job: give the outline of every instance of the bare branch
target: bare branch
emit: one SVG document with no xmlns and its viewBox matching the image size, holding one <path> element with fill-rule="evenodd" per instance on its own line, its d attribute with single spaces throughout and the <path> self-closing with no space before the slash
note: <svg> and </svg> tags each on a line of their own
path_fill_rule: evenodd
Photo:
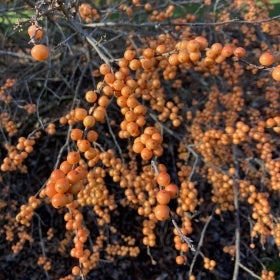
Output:
<svg viewBox="0 0 280 280">
<path fill-rule="evenodd" d="M 189 275 L 191 275 L 197 258 L 200 253 L 200 248 L 201 248 L 203 244 L 203 240 L 205 236 L 206 230 L 210 222 L 213 217 L 213 214 L 211 214 L 205 224 L 203 228 L 201 233 L 199 242 L 197 246 L 196 252 L 193 259 L 191 264 L 190 267 L 189 271 Z"/>
<path fill-rule="evenodd" d="M 258 25 L 264 23 L 273 21 L 278 20 L 280 19 L 280 15 L 278 15 L 273 17 L 265 19 L 253 21 L 234 19 L 226 21 L 216 22 L 185 22 L 181 23 L 167 22 L 162 23 L 152 22 L 135 23 L 121 22 L 100 22 L 85 24 L 83 26 L 88 28 L 107 27 L 124 27 L 139 28 L 146 27 L 158 29 L 161 27 L 172 26 L 218 26 L 232 24 L 241 24 Z"/>
</svg>

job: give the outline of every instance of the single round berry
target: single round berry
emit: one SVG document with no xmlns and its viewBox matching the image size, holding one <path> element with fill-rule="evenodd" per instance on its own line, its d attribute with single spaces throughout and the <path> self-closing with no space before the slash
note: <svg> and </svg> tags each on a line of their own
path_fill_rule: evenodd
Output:
<svg viewBox="0 0 280 280">
<path fill-rule="evenodd" d="M 160 221 L 164 221 L 168 219 L 169 218 L 169 214 L 170 210 L 168 206 L 163 204 L 161 204 L 157 205 L 154 209 L 154 212 L 156 219 Z"/>
</svg>

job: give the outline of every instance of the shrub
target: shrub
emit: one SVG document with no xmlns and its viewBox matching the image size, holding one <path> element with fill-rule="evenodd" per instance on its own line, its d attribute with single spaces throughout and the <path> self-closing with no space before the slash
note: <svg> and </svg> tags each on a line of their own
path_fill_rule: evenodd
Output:
<svg viewBox="0 0 280 280">
<path fill-rule="evenodd" d="M 158 277 L 193 279 L 276 279 L 279 275 L 279 254 L 280 238 L 279 205 L 280 167 L 278 145 L 280 121 L 278 84 L 279 80 L 279 16 L 272 17 L 271 10 L 276 7 L 265 1 L 198 1 L 194 3 L 176 0 L 172 5 L 167 1 L 94 1 L 90 2 L 60 1 L 21 1 L 8 2 L 0 12 L 3 16 L 3 53 L 0 96 L 1 118 L 1 217 L 2 259 L 5 277 L 11 279 L 22 277 L 41 279 L 151 279 Z"/>
</svg>

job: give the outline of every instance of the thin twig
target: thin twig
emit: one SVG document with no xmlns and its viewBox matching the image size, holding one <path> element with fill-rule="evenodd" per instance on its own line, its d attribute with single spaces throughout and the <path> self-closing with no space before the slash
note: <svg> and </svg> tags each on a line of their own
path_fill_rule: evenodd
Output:
<svg viewBox="0 0 280 280">
<path fill-rule="evenodd" d="M 155 173 L 157 176 L 159 172 L 156 160 L 154 157 L 151 161 L 151 166 L 155 172 Z"/>
<path fill-rule="evenodd" d="M 36 217 L 38 218 L 38 228 L 40 240 L 41 250 L 42 248 L 42 254 L 45 259 L 46 257 L 45 248 L 42 234 L 41 223 L 40 217 Z M 44 270 L 46 277 L 46 279 L 50 279 L 47 270 Z"/>
<path fill-rule="evenodd" d="M 209 217 L 204 226 L 201 232 L 200 238 L 199 242 L 197 246 L 196 252 L 193 258 L 192 262 L 190 266 L 189 273 L 189 275 L 191 275 L 197 258 L 200 253 L 200 248 L 202 247 L 204 238 L 206 231 L 207 228 L 210 222 L 213 217 L 213 212 Z"/>
<path fill-rule="evenodd" d="M 233 185 L 234 196 L 235 216 L 235 249 L 236 247 L 235 259 L 234 270 L 232 280 L 237 280 L 238 278 L 240 262 L 240 219 L 239 214 L 240 216 L 239 209 L 239 192 L 237 183 L 235 179 L 234 178 Z M 238 164 L 236 156 L 237 152 L 236 151 L 236 145 L 234 145 L 233 148 L 233 158 L 236 171 L 238 173 Z M 239 178 L 239 177 L 237 173 L 235 178 Z"/>
<path fill-rule="evenodd" d="M 110 65 L 110 59 L 106 57 L 106 56 L 98 46 L 98 42 L 91 36 L 84 31 L 79 24 L 75 21 L 74 20 L 65 8 L 64 9 L 63 3 L 62 1 L 58 1 L 59 8 L 65 16 L 69 21 L 75 30 L 76 31 L 77 31 L 84 36 L 89 43 L 94 49 L 99 56 L 106 64 Z M 109 52 L 103 47 L 102 47 L 104 52 L 105 51 L 108 55 Z"/>
<path fill-rule="evenodd" d="M 251 270 L 245 266 L 241 263 L 239 263 L 240 268 L 241 268 L 247 272 L 252 276 L 257 279 L 262 280 L 262 278 L 257 275 Z"/>
<path fill-rule="evenodd" d="M 27 59 L 32 60 L 31 56 L 29 55 L 19 53 L 8 51 L 4 51 L 0 50 L 0 55 L 7 56 L 11 56 L 16 57 L 22 59 Z"/>
<path fill-rule="evenodd" d="M 150 22 L 139 23 L 117 22 L 100 22 L 85 24 L 82 26 L 90 28 L 103 27 L 118 27 L 116 26 L 125 27 L 132 27 L 136 28 L 147 27 L 151 28 L 152 27 L 157 29 L 163 26 L 218 26 L 232 24 L 245 24 L 256 25 L 280 19 L 280 15 L 278 15 L 273 17 L 265 19 L 253 21 L 251 21 L 235 19 L 225 21 L 215 22 L 192 22 L 176 23 L 168 22 L 164 23 Z"/>
<path fill-rule="evenodd" d="M 110 61 L 103 53 L 97 45 L 98 44 L 96 40 L 90 36 L 86 36 L 86 39 L 94 49 L 99 56 L 106 64 L 110 65 Z"/>
<path fill-rule="evenodd" d="M 109 131 L 117 148 L 123 164 L 124 163 L 125 163 L 123 156 L 122 150 L 119 144 L 118 143 L 118 142 L 113 131 L 112 130 L 110 123 L 110 121 L 108 116 L 106 113 L 106 120 Z"/>
<path fill-rule="evenodd" d="M 154 259 L 152 255 L 151 254 L 150 250 L 150 246 L 147 246 L 147 255 L 150 257 L 152 265 L 156 265 L 157 263 Z"/>
<path fill-rule="evenodd" d="M 178 234 L 180 237 L 182 241 L 183 242 L 187 243 L 189 247 L 191 250 L 191 251 L 195 252 L 196 250 L 193 244 L 192 244 L 193 242 L 194 241 L 182 233 L 179 227 L 176 222 L 172 217 L 171 220 L 178 233 Z"/>
</svg>

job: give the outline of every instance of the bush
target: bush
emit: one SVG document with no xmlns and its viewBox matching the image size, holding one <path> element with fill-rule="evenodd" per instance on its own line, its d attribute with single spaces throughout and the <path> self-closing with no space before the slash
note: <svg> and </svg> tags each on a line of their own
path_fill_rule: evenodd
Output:
<svg viewBox="0 0 280 280">
<path fill-rule="evenodd" d="M 279 210 L 280 169 L 279 152 L 280 115 L 278 83 L 280 79 L 279 50 L 279 16 L 274 14 L 278 6 L 265 1 L 173 1 L 109 1 L 35 1 L 9 1 L 0 9 L 2 40 L 0 107 L 1 147 L 1 249 L 2 253 L 0 275 L 9 279 L 264 279 L 278 279 L 280 270 L 279 257 L 280 235 Z"/>
</svg>

